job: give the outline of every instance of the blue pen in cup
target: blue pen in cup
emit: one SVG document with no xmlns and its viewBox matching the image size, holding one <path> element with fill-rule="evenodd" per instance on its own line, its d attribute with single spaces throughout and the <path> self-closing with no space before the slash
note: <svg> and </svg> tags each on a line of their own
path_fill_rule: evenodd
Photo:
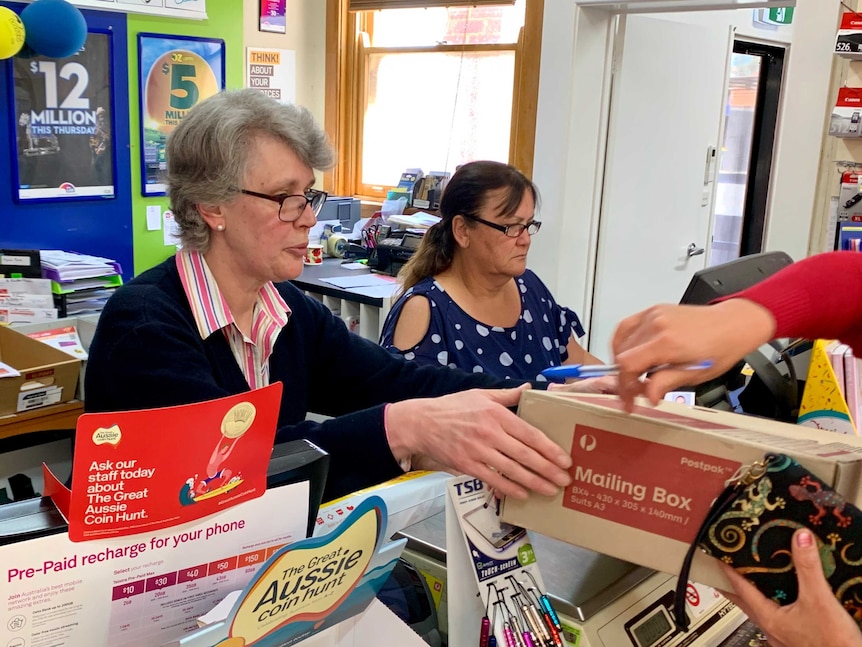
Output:
<svg viewBox="0 0 862 647">
<path fill-rule="evenodd" d="M 578 378 L 583 379 L 615 375 L 619 373 L 619 366 L 615 364 L 597 365 L 575 364 L 551 367 L 540 372 L 545 377 L 552 379 Z M 667 369 L 704 370 L 712 367 L 713 361 L 706 360 L 701 362 L 682 364 L 665 364 L 654 366 L 647 371 L 648 374 Z"/>
</svg>

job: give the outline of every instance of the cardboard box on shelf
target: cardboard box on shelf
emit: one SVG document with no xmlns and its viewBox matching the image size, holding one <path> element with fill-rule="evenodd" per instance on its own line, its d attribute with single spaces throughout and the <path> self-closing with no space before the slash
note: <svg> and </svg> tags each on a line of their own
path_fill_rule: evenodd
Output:
<svg viewBox="0 0 862 647">
<path fill-rule="evenodd" d="M 533 494 L 525 501 L 506 499 L 502 513 L 503 520 L 570 543 L 669 574 L 676 574 L 713 500 L 740 468 L 763 458 L 766 452 L 787 453 L 857 506 L 862 502 L 862 438 L 725 412 L 665 402 L 655 407 L 637 405 L 633 414 L 626 414 L 618 397 L 526 391 L 521 398 L 518 415 L 541 430 L 572 455 L 572 483 L 553 498 Z M 715 560 L 697 551 L 689 579 L 721 589 L 729 587 Z"/>
<path fill-rule="evenodd" d="M 10 366 L 21 374 L 17 376 L 0 378 L 0 415 L 7 415 L 69 400 L 74 398 L 80 371 L 81 362 L 62 351 L 30 338 L 10 327 L 0 325 L 0 362 Z"/>
<path fill-rule="evenodd" d="M 14 329 L 28 336 L 41 332 L 53 330 L 69 326 L 75 327 L 85 352 L 89 352 L 89 347 L 94 335 L 100 314 L 88 314 L 79 316 L 61 318 L 53 321 L 12 326 Z M 87 362 L 85 358 L 81 364 L 77 392 L 74 397 L 83 401 L 85 397 L 84 388 L 84 378 Z"/>
</svg>

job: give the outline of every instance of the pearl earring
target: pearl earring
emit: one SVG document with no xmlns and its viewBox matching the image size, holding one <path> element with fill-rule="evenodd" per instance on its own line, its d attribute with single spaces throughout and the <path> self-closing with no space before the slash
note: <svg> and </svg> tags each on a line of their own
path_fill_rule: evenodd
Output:
<svg viewBox="0 0 862 647">
<path fill-rule="evenodd" d="M 222 226 L 221 224 L 216 227 L 217 231 L 224 231 L 225 228 L 223 224 Z"/>
</svg>

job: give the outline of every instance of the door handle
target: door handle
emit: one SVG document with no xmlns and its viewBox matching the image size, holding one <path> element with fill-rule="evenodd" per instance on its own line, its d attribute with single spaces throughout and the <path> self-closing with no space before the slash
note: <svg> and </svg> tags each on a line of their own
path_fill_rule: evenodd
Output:
<svg viewBox="0 0 862 647">
<path fill-rule="evenodd" d="M 701 247 L 697 247 L 695 243 L 691 243 L 687 248 L 686 255 L 688 259 L 694 256 L 700 255 L 704 253 L 705 249 Z"/>
</svg>

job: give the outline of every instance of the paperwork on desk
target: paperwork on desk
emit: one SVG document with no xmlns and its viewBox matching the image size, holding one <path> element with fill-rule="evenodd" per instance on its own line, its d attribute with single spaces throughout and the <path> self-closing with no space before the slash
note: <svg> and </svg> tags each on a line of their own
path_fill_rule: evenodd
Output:
<svg viewBox="0 0 862 647">
<path fill-rule="evenodd" d="M 420 211 L 413 214 L 407 215 L 402 214 L 389 216 L 388 221 L 406 227 L 419 229 L 423 231 L 428 229 L 442 220 L 440 217 L 423 211 Z"/>
<path fill-rule="evenodd" d="M 362 295 L 374 298 L 385 298 L 393 296 L 398 289 L 399 285 L 395 277 L 369 273 L 356 276 L 321 278 L 320 280 L 340 288 L 344 289 L 350 293 Z"/>
</svg>

